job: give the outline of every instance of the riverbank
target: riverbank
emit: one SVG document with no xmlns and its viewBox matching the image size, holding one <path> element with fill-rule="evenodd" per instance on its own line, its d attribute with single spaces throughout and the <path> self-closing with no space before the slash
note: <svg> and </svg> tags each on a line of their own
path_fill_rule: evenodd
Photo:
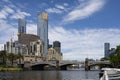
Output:
<svg viewBox="0 0 120 80">
<path fill-rule="evenodd" d="M 0 71 L 22 71 L 24 69 L 20 68 L 6 68 L 0 67 Z"/>
</svg>

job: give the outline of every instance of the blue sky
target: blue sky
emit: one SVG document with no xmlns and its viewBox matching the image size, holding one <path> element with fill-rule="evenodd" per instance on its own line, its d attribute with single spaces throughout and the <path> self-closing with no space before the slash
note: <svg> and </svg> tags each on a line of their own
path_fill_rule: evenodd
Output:
<svg viewBox="0 0 120 80">
<path fill-rule="evenodd" d="M 27 33 L 36 34 L 37 24 L 36 26 L 37 20 L 37 12 L 44 11 L 48 12 L 49 16 L 49 37 L 50 43 L 51 43 L 56 40 L 57 40 L 61 41 L 62 45 L 62 50 L 64 57 L 64 59 L 69 60 L 77 59 L 78 60 L 83 60 L 87 57 L 96 59 L 100 58 L 104 56 L 104 44 L 105 42 L 109 42 L 111 43 L 111 47 L 114 47 L 120 44 L 120 15 L 119 17 L 120 11 L 120 0 L 33 0 L 1 0 L 0 3 L 0 46 L 7 41 L 9 41 L 12 36 L 14 40 L 18 40 L 16 35 L 18 30 L 17 31 L 18 25 L 17 26 L 18 18 L 25 18 L 27 21 Z"/>
</svg>

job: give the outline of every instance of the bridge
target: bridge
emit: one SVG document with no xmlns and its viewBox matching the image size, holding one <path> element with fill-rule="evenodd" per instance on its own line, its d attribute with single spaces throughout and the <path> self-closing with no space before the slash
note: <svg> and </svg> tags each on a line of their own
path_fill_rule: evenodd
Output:
<svg viewBox="0 0 120 80">
<path fill-rule="evenodd" d="M 67 70 L 67 67 L 75 65 L 74 66 L 80 67 L 79 66 L 79 64 L 83 64 L 84 66 L 84 62 L 72 61 L 45 61 L 43 62 L 26 62 L 24 63 L 24 67 L 29 69 L 32 70 L 42 70 L 52 68 L 52 69 L 63 70 Z"/>
<path fill-rule="evenodd" d="M 52 69 L 56 70 L 54 69 L 59 70 L 67 70 L 67 68 L 71 66 L 75 66 L 79 67 L 80 64 L 84 65 L 84 67 L 86 71 L 89 70 L 94 66 L 99 66 L 100 68 L 107 67 L 112 67 L 109 61 L 91 61 L 88 60 L 84 61 L 80 61 L 82 62 L 78 61 L 50 61 L 36 62 L 26 62 L 24 63 L 24 67 L 29 69 L 32 70 L 41 70 L 50 69 L 48 68 Z"/>
<path fill-rule="evenodd" d="M 90 70 L 93 66 L 99 66 L 100 69 L 106 67 L 112 67 L 111 63 L 108 61 L 90 61 L 86 59 L 85 62 L 85 69 L 86 71 Z"/>
</svg>

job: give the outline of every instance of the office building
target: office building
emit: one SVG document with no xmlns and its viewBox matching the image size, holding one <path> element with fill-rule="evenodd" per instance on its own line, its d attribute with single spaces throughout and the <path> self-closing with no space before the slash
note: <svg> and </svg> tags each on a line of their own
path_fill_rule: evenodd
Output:
<svg viewBox="0 0 120 80">
<path fill-rule="evenodd" d="M 55 41 L 54 40 L 53 45 L 54 46 L 50 45 L 49 46 L 48 52 L 46 58 L 47 61 L 50 61 L 53 60 L 51 61 L 56 60 L 61 61 L 63 58 L 63 56 L 61 52 L 61 43 L 59 41 Z"/>
<path fill-rule="evenodd" d="M 37 34 L 44 43 L 44 53 L 43 55 L 45 58 L 48 50 L 48 14 L 45 12 L 40 12 L 38 13 L 37 22 Z"/>
<path fill-rule="evenodd" d="M 21 34 L 26 34 L 26 20 L 24 19 L 19 18 L 18 21 L 18 33 L 20 34 L 23 33 Z"/>
<path fill-rule="evenodd" d="M 61 43 L 58 41 L 54 41 L 53 44 L 53 48 L 59 53 L 61 53 Z"/>
<path fill-rule="evenodd" d="M 106 58 L 110 57 L 109 56 L 110 44 L 111 43 L 104 43 L 104 55 L 105 53 L 104 57 Z"/>
<path fill-rule="evenodd" d="M 61 61 L 63 58 L 62 54 L 58 53 L 54 48 L 49 48 L 48 51 L 46 58 L 47 61 L 57 61 L 55 60 Z"/>
</svg>

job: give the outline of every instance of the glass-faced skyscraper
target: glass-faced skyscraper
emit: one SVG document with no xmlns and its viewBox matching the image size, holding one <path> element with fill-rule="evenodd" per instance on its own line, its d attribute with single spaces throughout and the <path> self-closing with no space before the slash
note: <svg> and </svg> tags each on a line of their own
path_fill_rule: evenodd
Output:
<svg viewBox="0 0 120 80">
<path fill-rule="evenodd" d="M 37 22 L 37 34 L 44 43 L 44 52 L 43 57 L 46 57 L 48 46 L 48 14 L 45 12 L 40 12 L 38 13 Z"/>
<path fill-rule="evenodd" d="M 24 19 L 19 18 L 18 21 L 18 33 L 22 34 L 20 33 L 25 34 L 26 34 L 26 20 Z"/>
<path fill-rule="evenodd" d="M 111 43 L 104 43 L 104 55 L 105 53 L 104 57 L 108 58 L 109 56 L 110 44 Z"/>
</svg>

